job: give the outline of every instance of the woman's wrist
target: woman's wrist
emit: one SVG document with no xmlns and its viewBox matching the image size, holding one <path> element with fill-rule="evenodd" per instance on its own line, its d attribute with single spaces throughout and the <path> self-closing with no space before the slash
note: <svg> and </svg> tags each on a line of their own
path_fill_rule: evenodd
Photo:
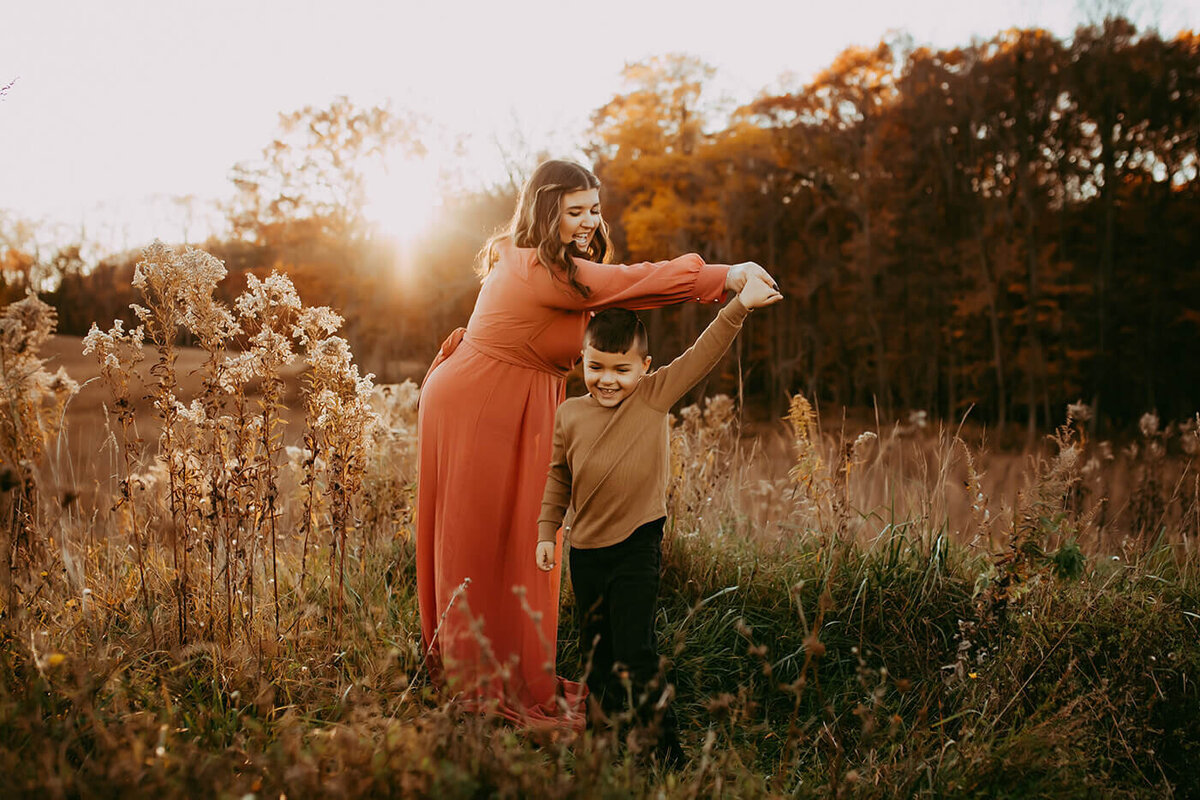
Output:
<svg viewBox="0 0 1200 800">
<path fill-rule="evenodd" d="M 745 269 L 744 265 L 739 264 L 730 266 L 726 275 L 725 290 L 732 292 L 739 292 L 745 282 Z"/>
</svg>

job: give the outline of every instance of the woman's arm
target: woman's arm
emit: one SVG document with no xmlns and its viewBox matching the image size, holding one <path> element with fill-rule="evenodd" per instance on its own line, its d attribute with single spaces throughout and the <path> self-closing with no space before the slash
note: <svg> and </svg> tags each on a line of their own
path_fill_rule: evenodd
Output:
<svg viewBox="0 0 1200 800">
<path fill-rule="evenodd" d="M 543 295 L 540 299 L 548 306 L 572 311 L 595 310 L 612 307 L 621 307 L 635 310 L 655 308 L 688 301 L 719 302 L 724 298 L 731 267 L 707 264 L 697 254 L 687 254 L 667 261 L 638 263 L 626 265 L 601 264 L 576 258 L 578 280 L 591 290 L 585 298 L 563 281 L 553 277 L 539 267 L 546 279 L 540 282 Z"/>
<path fill-rule="evenodd" d="M 706 264 L 700 256 L 692 253 L 666 261 L 626 265 L 608 265 L 576 260 L 579 267 L 577 278 L 592 291 L 578 308 L 594 310 L 611 307 L 621 307 L 636 310 L 660 307 L 682 302 L 721 302 L 728 292 L 739 293 L 750 278 L 758 276 L 774 287 L 775 280 L 756 262 L 744 262 L 733 266 Z"/>
</svg>

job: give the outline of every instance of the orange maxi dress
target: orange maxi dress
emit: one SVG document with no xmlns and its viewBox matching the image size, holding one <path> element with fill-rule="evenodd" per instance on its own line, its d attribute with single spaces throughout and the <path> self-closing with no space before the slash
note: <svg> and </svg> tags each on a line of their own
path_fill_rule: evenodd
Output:
<svg viewBox="0 0 1200 800">
<path fill-rule="evenodd" d="M 476 708 L 492 710 L 522 725 L 582 728 L 582 686 L 558 677 L 555 670 L 560 571 L 541 572 L 535 565 L 538 517 L 551 454 L 554 412 L 564 398 L 566 374 L 579 357 L 585 326 L 593 311 L 608 307 L 646 309 L 688 301 L 721 301 L 728 267 L 706 264 L 694 253 L 663 262 L 617 266 L 578 260 L 578 279 L 592 291 L 585 299 L 539 264 L 535 252 L 504 241 L 497 244 L 499 259 L 485 279 L 467 327 L 454 332 L 442 346 L 422 385 L 419 408 L 419 468 L 417 510 L 417 582 L 423 641 L 434 678 Z M 561 563 L 561 537 L 554 562 Z"/>
</svg>

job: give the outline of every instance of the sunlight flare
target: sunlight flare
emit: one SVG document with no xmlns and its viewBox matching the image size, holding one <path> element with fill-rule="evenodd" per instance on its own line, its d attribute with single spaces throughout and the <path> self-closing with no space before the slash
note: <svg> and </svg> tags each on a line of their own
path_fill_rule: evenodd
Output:
<svg viewBox="0 0 1200 800">
<path fill-rule="evenodd" d="M 433 220 L 442 201 L 440 189 L 438 168 L 430 159 L 392 152 L 380 162 L 377 168 L 365 176 L 366 201 L 364 207 L 364 215 L 378 235 L 393 240 L 400 245 L 409 245 L 426 230 Z"/>
</svg>

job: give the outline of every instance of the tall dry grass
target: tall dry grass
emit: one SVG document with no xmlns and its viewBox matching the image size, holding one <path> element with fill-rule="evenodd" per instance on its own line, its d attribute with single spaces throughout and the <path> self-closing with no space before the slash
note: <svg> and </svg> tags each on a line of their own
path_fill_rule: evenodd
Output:
<svg viewBox="0 0 1200 800">
<path fill-rule="evenodd" d="M 79 486 L 87 467 L 70 458 L 72 380 L 51 374 L 40 348 L 53 328 L 53 312 L 33 297 L 7 308 L 0 322 L 0 353 L 7 404 L 0 422 L 6 560 L 0 678 L 0 789 L 39 796 L 642 796 L 672 797 L 1115 796 L 1195 796 L 1200 788 L 1189 766 L 1200 754 L 1197 560 L 1197 421 L 1168 426 L 1149 415 L 1130 443 L 1093 442 L 1086 434 L 1087 409 L 1077 405 L 1041 451 L 1014 457 L 989 452 L 979 431 L 927 426 L 921 418 L 870 430 L 831 430 L 801 395 L 776 434 L 746 439 L 735 403 L 722 396 L 683 410 L 671 429 L 672 475 L 659 633 L 690 764 L 675 772 L 644 764 L 637 740 L 613 731 L 579 737 L 522 731 L 434 691 L 423 671 L 410 530 L 415 467 L 415 386 L 378 387 L 359 373 L 331 309 L 305 306 L 284 275 L 253 278 L 231 307 L 213 298 L 225 268 L 208 254 L 154 245 L 138 267 L 138 328 L 94 329 L 84 341 L 106 393 L 104 444 L 93 460 L 94 487 Z M 574 600 L 566 585 L 557 670 L 577 676 L 583 662 L 570 627 Z M 177 336 L 185 330 L 200 344 L 193 375 L 181 371 Z"/>
</svg>

